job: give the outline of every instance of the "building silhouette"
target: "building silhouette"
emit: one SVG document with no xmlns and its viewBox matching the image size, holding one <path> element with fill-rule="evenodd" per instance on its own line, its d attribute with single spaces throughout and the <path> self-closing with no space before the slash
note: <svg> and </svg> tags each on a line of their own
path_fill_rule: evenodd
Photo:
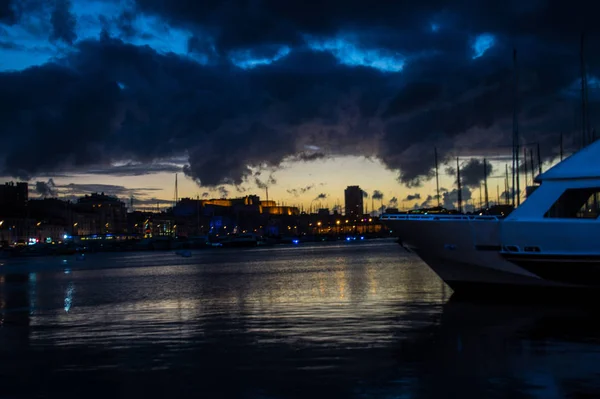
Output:
<svg viewBox="0 0 600 399">
<path fill-rule="evenodd" d="M 345 190 L 345 215 L 350 216 L 357 216 L 363 214 L 363 190 L 358 186 L 348 186 Z"/>
<path fill-rule="evenodd" d="M 26 207 L 28 199 L 28 183 L 24 182 L 17 182 L 16 184 L 12 182 L 8 182 L 3 185 L 0 185 L 0 212 L 13 212 L 17 210 L 21 210 Z"/>
<path fill-rule="evenodd" d="M 79 198 L 76 204 L 74 204 L 75 216 L 73 220 L 75 226 L 74 232 L 81 235 L 96 234 L 108 234 L 121 233 L 126 230 L 127 222 L 127 211 L 125 203 L 114 196 L 106 195 L 103 192 L 99 194 L 95 193 Z"/>
</svg>

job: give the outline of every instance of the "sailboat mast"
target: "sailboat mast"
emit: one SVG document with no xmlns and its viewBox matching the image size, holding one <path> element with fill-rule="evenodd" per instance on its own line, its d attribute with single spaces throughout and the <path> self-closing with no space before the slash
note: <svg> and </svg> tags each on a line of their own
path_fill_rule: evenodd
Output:
<svg viewBox="0 0 600 399">
<path fill-rule="evenodd" d="M 505 164 L 505 204 L 508 205 L 509 203 L 509 183 L 508 166 L 509 165 Z"/>
<path fill-rule="evenodd" d="M 527 150 L 524 146 L 523 151 L 523 160 L 525 179 L 524 178 L 525 186 L 526 188 L 527 184 L 528 177 L 527 160 Z"/>
<path fill-rule="evenodd" d="M 174 208 L 177 204 L 178 200 L 178 177 L 176 172 L 175 176 L 175 180 L 174 195 L 174 202 L 173 206 Z"/>
<path fill-rule="evenodd" d="M 497 198 L 496 205 L 500 205 L 500 200 L 499 185 L 497 185 Z"/>
<path fill-rule="evenodd" d="M 560 161 L 564 160 L 563 159 L 563 134 L 561 131 L 560 136 Z"/>
<path fill-rule="evenodd" d="M 517 49 L 513 49 L 514 78 L 513 99 L 513 193 L 513 206 L 519 206 L 521 203 L 521 187 L 519 181 L 519 124 L 517 116 L 519 107 L 518 102 L 519 80 L 519 76 L 517 68 Z"/>
<path fill-rule="evenodd" d="M 457 174 L 458 202 L 458 209 L 459 213 L 462 213 L 462 188 L 461 184 L 460 171 L 459 159 L 458 156 L 456 160 L 457 164 Z"/>
<path fill-rule="evenodd" d="M 582 32 L 581 36 L 580 45 L 580 56 L 581 78 L 581 89 L 582 133 L 582 148 L 586 146 L 591 140 L 590 136 L 589 118 L 587 113 L 588 99 L 587 75 L 586 71 L 584 50 L 585 44 L 585 32 Z"/>
<path fill-rule="evenodd" d="M 534 182 L 534 176 L 535 172 L 534 171 L 534 162 L 533 151 L 534 150 L 530 149 L 530 164 L 531 170 L 532 186 Z"/>
<path fill-rule="evenodd" d="M 538 174 L 542 175 L 542 165 L 541 156 L 540 145 L 538 141 L 537 146 L 537 154 L 538 170 Z"/>
<path fill-rule="evenodd" d="M 440 207 L 440 197 L 439 180 L 438 161 L 437 149 L 438 148 L 434 147 L 435 166 L 436 186 L 437 206 Z"/>
<path fill-rule="evenodd" d="M 484 175 L 484 188 L 485 204 L 486 208 L 489 208 L 489 204 L 488 185 L 488 179 L 487 162 L 485 158 L 483 159 Z"/>
</svg>

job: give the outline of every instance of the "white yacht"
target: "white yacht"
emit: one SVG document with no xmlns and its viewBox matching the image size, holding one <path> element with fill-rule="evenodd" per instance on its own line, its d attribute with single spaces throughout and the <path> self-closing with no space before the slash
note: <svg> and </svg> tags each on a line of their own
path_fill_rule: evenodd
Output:
<svg viewBox="0 0 600 399">
<path fill-rule="evenodd" d="M 505 217 L 487 216 L 429 214 L 383 214 L 381 220 L 398 233 L 401 245 L 414 252 L 457 293 L 492 293 L 510 296 L 512 292 L 523 289 L 530 294 L 532 288 L 550 289 L 563 288 L 589 293 L 591 289 L 600 293 L 600 222 L 596 208 L 600 195 L 600 141 L 596 141 L 537 177 L 536 182 L 540 184 L 521 205 Z"/>
</svg>

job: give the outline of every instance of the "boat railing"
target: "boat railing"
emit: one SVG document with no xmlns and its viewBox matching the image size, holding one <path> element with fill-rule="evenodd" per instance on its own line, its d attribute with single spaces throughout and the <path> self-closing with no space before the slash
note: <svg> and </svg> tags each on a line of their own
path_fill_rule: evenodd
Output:
<svg viewBox="0 0 600 399">
<path fill-rule="evenodd" d="M 440 214 L 383 214 L 380 218 L 381 221 L 390 220 L 406 220 L 439 221 L 456 221 L 460 220 L 471 221 L 497 221 L 502 219 L 498 216 L 490 215 L 462 215 Z"/>
</svg>

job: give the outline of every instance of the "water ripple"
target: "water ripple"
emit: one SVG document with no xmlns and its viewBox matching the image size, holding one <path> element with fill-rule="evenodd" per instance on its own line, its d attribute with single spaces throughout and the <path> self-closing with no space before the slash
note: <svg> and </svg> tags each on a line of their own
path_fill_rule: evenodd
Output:
<svg viewBox="0 0 600 399">
<path fill-rule="evenodd" d="M 589 329 L 597 315 L 561 309 L 497 307 L 448 302 L 451 292 L 427 267 L 392 242 L 371 242 L 353 245 L 327 244 L 233 251 L 195 251 L 190 259 L 166 253 L 91 254 L 85 262 L 57 258 L 10 262 L 0 266 L 0 357 L 11 361 L 0 362 L 0 383 L 7 397 L 80 397 L 137 396 L 270 398 L 319 396 L 348 398 L 355 397 L 526 397 L 600 393 L 596 377 L 600 370 L 600 331 Z"/>
</svg>

